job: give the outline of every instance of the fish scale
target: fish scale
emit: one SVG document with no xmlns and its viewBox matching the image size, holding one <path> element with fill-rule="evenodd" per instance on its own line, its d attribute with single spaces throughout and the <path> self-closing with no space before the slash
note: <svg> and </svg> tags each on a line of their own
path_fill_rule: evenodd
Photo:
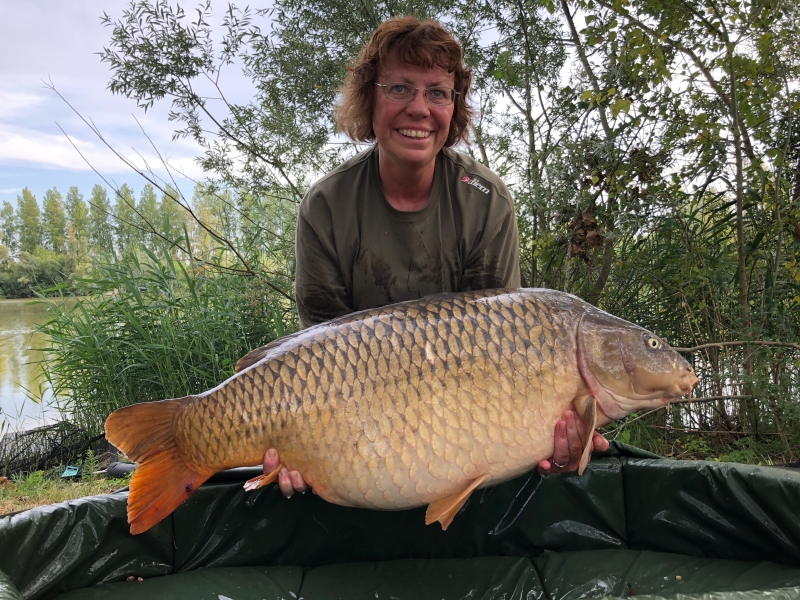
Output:
<svg viewBox="0 0 800 600">
<path fill-rule="evenodd" d="M 444 528 L 472 490 L 517 476 L 552 454 L 555 424 L 565 409 L 578 406 L 589 430 L 596 425 L 596 405 L 615 414 L 624 410 L 613 403 L 628 397 L 613 390 L 640 385 L 636 381 L 619 383 L 606 373 L 619 372 L 619 364 L 604 366 L 620 344 L 644 364 L 654 359 L 643 346 L 655 337 L 645 330 L 607 314 L 570 295 L 549 290 L 494 290 L 438 295 L 355 314 L 297 333 L 252 352 L 241 360 L 233 377 L 201 395 L 123 408 L 108 417 L 107 438 L 135 460 L 158 453 L 159 463 L 143 461 L 131 484 L 128 521 L 136 534 L 164 517 L 215 471 L 259 463 L 267 447 L 277 448 L 284 466 L 300 471 L 316 493 L 329 502 L 356 507 L 391 510 L 429 504 Z M 663 396 L 648 395 L 645 402 L 663 402 L 689 391 L 696 378 L 687 363 L 665 345 L 655 367 L 648 366 L 643 377 L 662 377 Z M 135 423 L 154 419 L 163 412 L 164 426 L 145 433 Z M 154 483 L 170 465 L 177 483 Z"/>
</svg>

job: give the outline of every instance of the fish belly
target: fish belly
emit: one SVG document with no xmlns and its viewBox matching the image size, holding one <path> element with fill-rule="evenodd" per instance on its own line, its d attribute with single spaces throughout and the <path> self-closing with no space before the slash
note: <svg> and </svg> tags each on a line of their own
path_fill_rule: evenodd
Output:
<svg viewBox="0 0 800 600">
<path fill-rule="evenodd" d="M 339 320 L 331 327 L 317 326 L 294 338 L 190 406 L 181 417 L 186 453 L 217 469 L 258 463 L 266 448 L 276 447 L 285 466 L 299 470 L 317 493 L 326 500 L 343 505 L 383 509 L 402 509 L 427 503 L 456 492 L 478 476 L 488 474 L 487 486 L 521 474 L 552 454 L 554 425 L 582 386 L 575 359 L 575 319 L 570 306 L 560 306 L 522 294 L 495 296 L 476 293 L 407 303 L 371 313 L 370 317 Z"/>
</svg>

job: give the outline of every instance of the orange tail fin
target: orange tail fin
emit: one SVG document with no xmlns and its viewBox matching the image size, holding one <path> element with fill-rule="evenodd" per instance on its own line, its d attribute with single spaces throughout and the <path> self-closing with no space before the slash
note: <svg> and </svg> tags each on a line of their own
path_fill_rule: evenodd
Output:
<svg viewBox="0 0 800 600">
<path fill-rule="evenodd" d="M 176 415 L 191 397 L 181 399 L 137 404 L 117 410 L 110 415 L 105 423 L 106 439 L 139 464 L 131 480 L 127 511 L 131 534 L 135 535 L 144 532 L 169 515 L 204 482 L 211 476 L 213 472 L 200 473 L 187 466 L 181 457 L 173 432 L 173 426 Z"/>
</svg>

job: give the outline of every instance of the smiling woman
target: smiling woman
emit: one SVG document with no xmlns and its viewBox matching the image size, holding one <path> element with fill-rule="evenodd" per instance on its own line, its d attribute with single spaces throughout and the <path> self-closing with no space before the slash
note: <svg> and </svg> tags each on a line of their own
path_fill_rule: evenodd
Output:
<svg viewBox="0 0 800 600">
<path fill-rule="evenodd" d="M 449 148 L 468 141 L 471 115 L 468 99 L 472 73 L 463 64 L 463 50 L 455 38 L 438 23 L 404 16 L 382 23 L 351 65 L 337 109 L 339 128 L 355 141 L 374 141 L 373 147 L 346 162 L 311 186 L 301 206 L 297 229 L 296 297 L 302 325 L 309 326 L 352 312 L 437 293 L 501 287 L 519 287 L 519 244 L 512 198 L 503 182 L 482 164 Z"/>
</svg>

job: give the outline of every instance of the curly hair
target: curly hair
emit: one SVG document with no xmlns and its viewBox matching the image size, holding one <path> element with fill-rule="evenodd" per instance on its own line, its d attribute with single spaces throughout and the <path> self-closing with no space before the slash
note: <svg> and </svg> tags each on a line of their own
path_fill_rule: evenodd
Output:
<svg viewBox="0 0 800 600">
<path fill-rule="evenodd" d="M 340 91 L 340 99 L 336 106 L 337 122 L 340 130 L 353 140 L 362 142 L 375 140 L 372 118 L 373 102 L 376 87 L 374 83 L 381 69 L 393 60 L 409 65 L 427 68 L 439 67 L 454 75 L 454 87 L 457 92 L 448 137 L 444 146 L 449 147 L 461 141 L 468 143 L 469 133 L 473 111 L 467 101 L 472 78 L 471 70 L 464 65 L 462 48 L 455 38 L 436 21 L 428 20 L 420 22 L 415 16 L 390 18 L 375 30 L 370 40 L 348 67 L 349 73 Z"/>
</svg>

